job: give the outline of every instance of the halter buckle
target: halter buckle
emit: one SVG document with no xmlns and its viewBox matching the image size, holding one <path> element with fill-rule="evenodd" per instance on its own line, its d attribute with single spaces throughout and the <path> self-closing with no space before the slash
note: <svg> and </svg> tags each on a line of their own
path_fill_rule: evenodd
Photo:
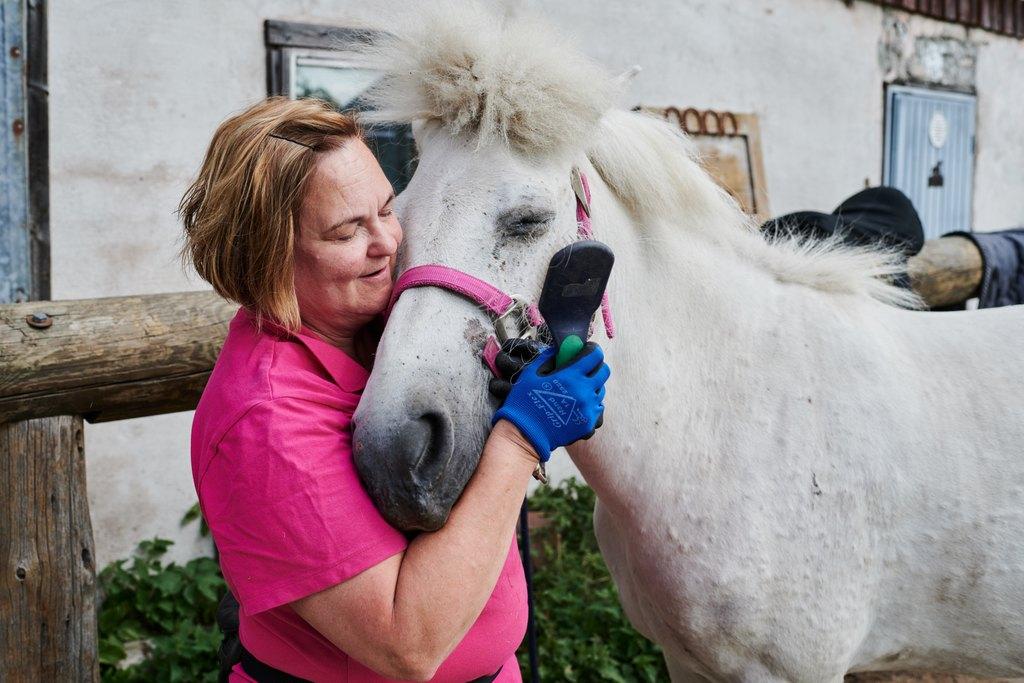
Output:
<svg viewBox="0 0 1024 683">
<path fill-rule="evenodd" d="M 513 303 L 506 312 L 495 318 L 494 323 L 495 335 L 499 343 L 502 344 L 509 339 L 516 338 L 537 339 L 537 327 L 530 322 L 527 312 L 529 304 L 514 296 Z"/>
</svg>

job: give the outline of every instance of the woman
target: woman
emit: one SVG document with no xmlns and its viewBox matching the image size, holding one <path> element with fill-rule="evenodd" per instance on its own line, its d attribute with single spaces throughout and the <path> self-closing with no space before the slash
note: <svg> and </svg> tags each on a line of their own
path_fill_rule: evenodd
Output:
<svg viewBox="0 0 1024 683">
<path fill-rule="evenodd" d="M 591 346 L 569 366 L 554 372 L 587 416 L 586 425 L 550 425 L 526 397 L 531 385 L 551 378 L 537 376 L 550 351 L 526 366 L 497 415 L 476 471 L 444 528 L 409 539 L 384 521 L 361 486 L 352 461 L 350 422 L 373 359 L 381 314 L 389 300 L 396 252 L 403 233 L 392 209 L 394 192 L 352 120 L 318 101 L 271 99 L 225 121 L 215 134 L 198 177 L 181 202 L 187 258 L 219 294 L 241 304 L 195 415 L 192 440 L 193 474 L 202 509 L 216 541 L 225 578 L 241 605 L 240 638 L 248 654 L 232 673 L 232 681 L 307 679 L 317 681 L 521 681 L 514 654 L 526 626 L 525 586 L 514 533 L 519 507 L 537 461 L 595 429 L 609 372 L 599 348 Z"/>
</svg>

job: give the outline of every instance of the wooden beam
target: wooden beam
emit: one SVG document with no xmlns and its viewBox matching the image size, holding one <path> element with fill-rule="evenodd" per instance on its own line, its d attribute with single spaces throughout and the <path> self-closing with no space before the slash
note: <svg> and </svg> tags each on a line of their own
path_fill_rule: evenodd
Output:
<svg viewBox="0 0 1024 683">
<path fill-rule="evenodd" d="M 376 30 L 277 20 L 264 20 L 264 34 L 265 44 L 270 47 L 292 47 L 328 50 L 350 49 L 354 46 L 362 45 L 381 35 L 380 31 Z"/>
<path fill-rule="evenodd" d="M 43 0 L 26 1 L 26 51 L 27 107 L 29 218 L 30 249 L 32 284 L 30 300 L 50 299 L 49 172 L 48 61 L 47 28 L 47 3 Z"/>
<path fill-rule="evenodd" d="M 952 236 L 927 241 L 920 252 L 908 260 L 908 271 L 912 288 L 923 297 L 928 306 L 933 308 L 954 305 L 978 295 L 983 271 L 982 257 L 973 241 L 964 237 Z"/>
<path fill-rule="evenodd" d="M 0 622 L 0 681 L 99 681 L 96 588 L 93 538 L 86 494 L 82 420 L 78 417 L 62 416 L 0 425 L 0 481 L 4 481 L 5 491 L 0 498 Z"/>
<path fill-rule="evenodd" d="M 0 306 L 0 398 L 0 422 L 63 414 L 83 415 L 92 422 L 194 409 L 227 333 L 227 323 L 238 308 L 209 291 L 72 301 L 38 302 Z M 28 315 L 45 312 L 51 324 L 47 329 L 36 329 L 27 322 Z"/>
</svg>

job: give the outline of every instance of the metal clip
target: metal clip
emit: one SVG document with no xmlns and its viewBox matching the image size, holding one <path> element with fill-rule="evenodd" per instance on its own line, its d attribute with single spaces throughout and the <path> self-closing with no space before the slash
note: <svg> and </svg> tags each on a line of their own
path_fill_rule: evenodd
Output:
<svg viewBox="0 0 1024 683">
<path fill-rule="evenodd" d="M 519 299 L 514 299 L 513 305 L 503 314 L 497 317 L 494 322 L 495 335 L 500 345 L 509 339 L 518 338 L 535 339 L 537 335 L 537 327 L 531 324 L 527 315 L 527 303 Z"/>
<path fill-rule="evenodd" d="M 588 200 L 579 169 L 574 166 L 571 171 L 571 186 L 579 203 L 583 208 L 587 216 L 590 217 L 591 213 L 590 205 Z"/>
</svg>

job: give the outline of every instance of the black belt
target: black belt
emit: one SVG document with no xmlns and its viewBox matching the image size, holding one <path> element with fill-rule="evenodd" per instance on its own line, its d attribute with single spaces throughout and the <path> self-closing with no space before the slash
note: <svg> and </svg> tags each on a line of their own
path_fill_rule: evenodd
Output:
<svg viewBox="0 0 1024 683">
<path fill-rule="evenodd" d="M 247 675 L 259 683 L 310 683 L 307 679 L 303 679 L 284 672 L 260 661 L 242 645 L 241 650 L 241 666 Z M 474 679 L 467 683 L 492 683 L 501 672 L 502 666 L 493 674 Z"/>
<path fill-rule="evenodd" d="M 468 682 L 469 683 L 491 683 L 497 678 L 501 671 L 503 667 L 499 667 L 499 669 L 494 673 L 490 675 L 483 676 Z"/>
</svg>

